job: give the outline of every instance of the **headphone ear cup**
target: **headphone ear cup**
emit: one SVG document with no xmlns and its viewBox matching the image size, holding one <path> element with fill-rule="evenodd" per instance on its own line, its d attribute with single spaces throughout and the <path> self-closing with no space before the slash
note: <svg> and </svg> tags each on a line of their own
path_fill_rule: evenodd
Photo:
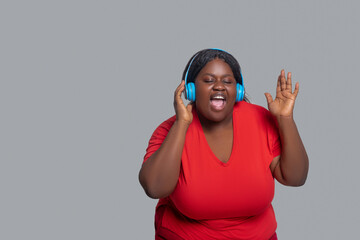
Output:
<svg viewBox="0 0 360 240">
<path fill-rule="evenodd" d="M 237 91 L 236 102 L 242 101 L 244 97 L 244 89 L 243 85 L 242 85 L 238 83 L 236 84 L 237 86 Z"/>
<path fill-rule="evenodd" d="M 189 95 L 188 84 L 185 84 L 185 97 L 188 101 L 189 98 Z"/>
<path fill-rule="evenodd" d="M 186 86 L 186 91 L 187 99 L 190 101 L 194 102 L 196 98 L 195 95 L 195 84 L 193 82 L 189 82 Z"/>
</svg>

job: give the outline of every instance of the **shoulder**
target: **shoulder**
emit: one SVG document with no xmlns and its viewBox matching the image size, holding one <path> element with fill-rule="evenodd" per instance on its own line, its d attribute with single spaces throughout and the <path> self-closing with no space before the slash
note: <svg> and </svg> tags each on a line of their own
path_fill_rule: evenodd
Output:
<svg viewBox="0 0 360 240">
<path fill-rule="evenodd" d="M 149 141 L 148 146 L 146 150 L 146 154 L 145 154 L 143 163 L 156 151 L 158 150 L 166 137 L 169 131 L 174 123 L 176 119 L 176 116 L 174 116 L 170 118 L 161 123 L 155 130 L 152 135 Z"/>
<path fill-rule="evenodd" d="M 271 116 L 271 113 L 265 108 L 261 106 L 243 101 L 242 102 L 236 103 L 234 106 L 234 113 L 239 114 L 249 114 L 257 116 L 269 116 L 269 113 Z"/>
<path fill-rule="evenodd" d="M 236 104 L 235 103 L 234 110 L 234 115 L 237 119 L 241 118 L 244 121 L 251 125 L 259 127 L 262 126 L 266 128 L 270 126 L 277 126 L 277 124 L 276 120 L 272 115 L 269 110 L 261 106 L 255 104 L 249 103 L 243 101 Z"/>
<path fill-rule="evenodd" d="M 159 134 L 163 135 L 160 133 L 167 134 L 173 125 L 176 119 L 176 115 L 174 115 L 163 122 L 155 129 L 154 134 Z"/>
</svg>

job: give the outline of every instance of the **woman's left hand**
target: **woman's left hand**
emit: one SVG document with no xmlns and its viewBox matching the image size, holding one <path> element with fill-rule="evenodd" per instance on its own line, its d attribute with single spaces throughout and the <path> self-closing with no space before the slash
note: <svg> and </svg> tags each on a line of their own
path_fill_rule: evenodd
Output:
<svg viewBox="0 0 360 240">
<path fill-rule="evenodd" d="M 268 105 L 268 108 L 272 115 L 276 117 L 293 117 L 293 110 L 296 98 L 299 91 L 299 83 L 297 82 L 295 86 L 294 92 L 292 92 L 291 72 L 288 72 L 286 81 L 285 75 L 285 71 L 281 69 L 281 74 L 279 75 L 277 84 L 276 93 L 276 97 L 274 101 L 270 93 L 265 93 Z"/>
</svg>

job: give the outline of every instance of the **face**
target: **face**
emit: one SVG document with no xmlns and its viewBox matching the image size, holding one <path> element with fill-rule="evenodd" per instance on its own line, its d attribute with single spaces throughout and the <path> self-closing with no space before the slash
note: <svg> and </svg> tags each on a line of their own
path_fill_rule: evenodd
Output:
<svg viewBox="0 0 360 240">
<path fill-rule="evenodd" d="M 236 98 L 236 82 L 231 68 L 226 62 L 220 59 L 214 59 L 206 64 L 199 73 L 195 81 L 196 97 L 196 107 L 200 118 L 214 122 L 220 122 L 228 120 L 232 120 L 232 113 Z"/>
</svg>

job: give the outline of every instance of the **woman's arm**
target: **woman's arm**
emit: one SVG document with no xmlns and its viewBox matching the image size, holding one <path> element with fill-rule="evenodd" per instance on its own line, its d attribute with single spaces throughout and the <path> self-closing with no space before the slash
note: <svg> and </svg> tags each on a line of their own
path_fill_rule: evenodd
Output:
<svg viewBox="0 0 360 240">
<path fill-rule="evenodd" d="M 139 180 L 147 195 L 152 198 L 163 198 L 169 196 L 175 188 L 179 177 L 181 161 L 181 157 L 185 140 L 185 137 L 188 127 L 192 121 L 193 117 L 191 112 L 192 110 L 192 105 L 185 106 L 181 98 L 181 94 L 184 89 L 184 81 L 182 81 L 175 91 L 174 98 L 174 106 L 176 114 L 176 120 L 167 135 L 164 141 L 158 150 L 153 154 L 149 158 L 142 166 L 139 173 Z"/>
<path fill-rule="evenodd" d="M 267 99 L 269 110 L 276 118 L 278 123 L 281 143 L 282 147 L 281 156 L 275 157 L 270 166 L 274 176 L 280 183 L 290 186 L 300 186 L 304 184 L 306 180 L 308 171 L 309 163 L 308 157 L 304 146 L 301 139 L 294 120 L 293 117 L 293 111 L 296 97 L 299 90 L 299 84 L 296 83 L 294 92 L 292 92 L 291 73 L 289 72 L 286 81 L 285 76 L 285 72 L 283 69 L 278 79 L 275 101 L 269 93 L 265 93 Z"/>
</svg>

